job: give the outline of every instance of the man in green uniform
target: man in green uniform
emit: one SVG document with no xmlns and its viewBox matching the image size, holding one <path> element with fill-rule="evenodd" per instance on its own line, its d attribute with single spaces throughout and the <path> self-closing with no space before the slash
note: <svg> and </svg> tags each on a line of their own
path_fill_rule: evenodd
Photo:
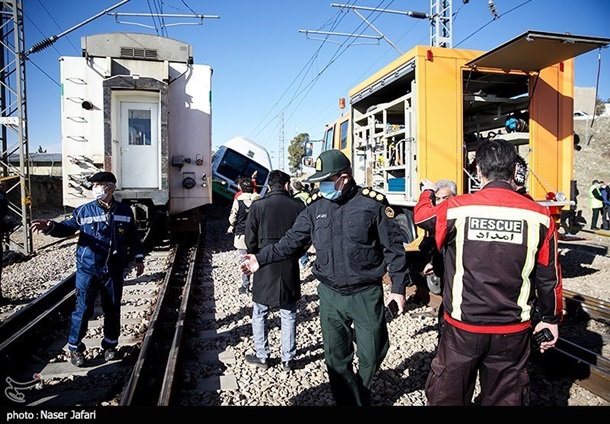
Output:
<svg viewBox="0 0 610 424">
<path fill-rule="evenodd" d="M 358 187 L 352 177 L 350 160 L 340 150 L 328 150 L 321 153 L 316 162 L 316 172 L 306 182 L 320 182 L 319 191 L 310 197 L 307 208 L 300 214 L 291 229 L 277 243 L 267 246 L 255 255 L 247 254 L 241 266 L 242 273 L 254 273 L 261 267 L 301 253 L 303 247 L 312 243 L 317 253 L 312 272 L 319 281 L 320 317 L 326 362 L 332 392 L 337 405 L 370 405 L 370 388 L 374 376 L 387 354 L 389 341 L 385 312 L 382 279 L 388 269 L 392 282 L 387 302 L 396 301 L 399 315 L 405 311 L 405 289 L 411 282 L 407 258 L 400 229 L 394 217 L 395 212 L 387 203 L 384 195 L 368 188 Z M 354 372 L 354 334 L 357 340 L 358 370 Z"/>
</svg>

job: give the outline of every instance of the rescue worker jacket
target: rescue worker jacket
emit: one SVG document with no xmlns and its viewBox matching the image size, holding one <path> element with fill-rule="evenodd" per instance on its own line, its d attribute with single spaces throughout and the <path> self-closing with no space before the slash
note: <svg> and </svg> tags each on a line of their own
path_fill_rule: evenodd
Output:
<svg viewBox="0 0 610 424">
<path fill-rule="evenodd" d="M 388 269 L 392 283 L 391 292 L 404 295 L 406 286 L 411 285 L 409 268 L 400 230 L 394 216 L 394 210 L 388 206 L 384 196 L 367 188 L 360 188 L 351 179 L 341 197 L 334 201 L 323 198 L 318 192 L 312 195 L 305 210 L 299 215 L 291 229 L 276 243 L 265 247 L 255 255 L 261 266 L 295 256 L 303 254 L 303 248 L 312 244 L 316 252 L 316 258 L 311 271 L 321 283 L 342 294 L 352 294 L 382 284 L 382 278 Z"/>
<path fill-rule="evenodd" d="M 97 200 L 91 201 L 76 208 L 73 212 L 71 217 L 60 222 L 51 221 L 51 227 L 44 233 L 54 237 L 67 237 L 80 230 L 76 253 L 76 269 L 100 277 L 110 272 L 124 271 L 132 257 L 138 262 L 143 262 L 143 245 L 140 239 L 132 210 L 129 205 L 112 199 L 109 209 L 105 209 Z"/>
<path fill-rule="evenodd" d="M 589 189 L 589 193 L 590 205 L 591 209 L 598 209 L 603 207 L 603 198 L 600 189 L 597 184 L 593 184 Z"/>
<path fill-rule="evenodd" d="M 443 303 L 447 322 L 461 329 L 478 333 L 501 334 L 520 332 L 530 327 L 533 318 L 550 323 L 559 323 L 562 318 L 562 281 L 560 265 L 558 259 L 557 236 L 554 222 L 547 208 L 514 191 L 508 182 L 492 181 L 475 193 L 456 196 L 438 205 L 433 204 L 434 191 L 430 190 L 423 191 L 414 210 L 416 225 L 434 234 L 437 247 L 444 251 Z"/>
</svg>

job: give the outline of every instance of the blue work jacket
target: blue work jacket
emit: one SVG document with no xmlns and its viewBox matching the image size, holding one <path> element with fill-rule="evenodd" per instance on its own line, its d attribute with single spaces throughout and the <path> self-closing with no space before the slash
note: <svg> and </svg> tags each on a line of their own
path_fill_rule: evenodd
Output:
<svg viewBox="0 0 610 424">
<path fill-rule="evenodd" d="M 74 210 L 71 217 L 60 222 L 51 221 L 51 228 L 44 233 L 54 237 L 67 237 L 80 230 L 76 254 L 76 262 L 77 270 L 100 276 L 110 272 L 124 271 L 132 258 L 141 262 L 143 258 L 143 248 L 132 211 L 129 205 L 112 200 L 109 209 L 105 209 L 97 200 L 81 205 Z"/>
</svg>

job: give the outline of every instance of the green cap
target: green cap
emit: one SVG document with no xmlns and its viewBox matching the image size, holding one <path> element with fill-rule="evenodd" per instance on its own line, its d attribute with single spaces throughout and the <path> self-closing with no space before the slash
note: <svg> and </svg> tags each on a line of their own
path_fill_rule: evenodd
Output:
<svg viewBox="0 0 610 424">
<path fill-rule="evenodd" d="M 321 153 L 316 160 L 315 168 L 316 172 L 304 181 L 313 183 L 325 180 L 345 170 L 351 166 L 349 159 L 339 150 L 331 149 L 333 150 L 327 150 Z"/>
</svg>

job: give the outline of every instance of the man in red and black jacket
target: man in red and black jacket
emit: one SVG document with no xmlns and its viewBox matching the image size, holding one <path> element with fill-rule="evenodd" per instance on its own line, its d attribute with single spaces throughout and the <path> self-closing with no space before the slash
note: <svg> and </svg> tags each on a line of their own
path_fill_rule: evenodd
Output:
<svg viewBox="0 0 610 424">
<path fill-rule="evenodd" d="M 562 280 L 558 255 L 555 225 L 549 210 L 515 191 L 511 185 L 516 165 L 515 147 L 502 139 L 482 143 L 476 152 L 477 170 L 483 188 L 477 192 L 454 197 L 435 206 L 433 184 L 428 180 L 422 180 L 423 191 L 414 211 L 417 226 L 434 234 L 437 247 L 444 252 L 443 303 L 446 321 L 426 384 L 425 391 L 429 405 L 467 405 L 471 403 L 478 371 L 480 381 L 482 405 L 523 405 L 529 393 L 529 380 L 526 367 L 531 347 L 531 335 L 548 329 L 554 338 L 539 345 L 540 353 L 553 347 L 558 338 L 558 324 L 562 318 Z"/>
</svg>

